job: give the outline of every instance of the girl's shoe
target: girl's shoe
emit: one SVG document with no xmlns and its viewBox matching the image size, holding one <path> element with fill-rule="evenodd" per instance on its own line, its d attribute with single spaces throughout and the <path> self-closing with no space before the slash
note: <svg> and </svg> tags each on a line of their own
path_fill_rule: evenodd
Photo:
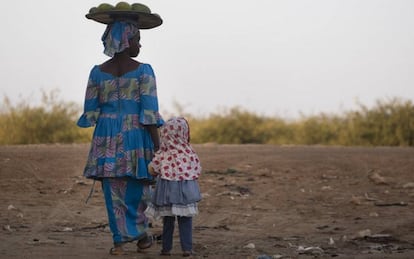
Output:
<svg viewBox="0 0 414 259">
<path fill-rule="evenodd" d="M 192 251 L 183 251 L 183 252 L 182 256 L 184 257 L 188 257 L 194 255 L 196 254 Z"/>
<path fill-rule="evenodd" d="M 161 250 L 160 255 L 161 256 L 171 256 L 171 253 L 168 251 Z"/>
</svg>

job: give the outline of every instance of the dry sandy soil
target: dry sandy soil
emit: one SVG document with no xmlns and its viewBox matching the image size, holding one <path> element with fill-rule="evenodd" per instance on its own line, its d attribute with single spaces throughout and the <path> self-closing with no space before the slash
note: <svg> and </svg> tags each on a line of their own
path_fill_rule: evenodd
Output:
<svg viewBox="0 0 414 259">
<path fill-rule="evenodd" d="M 199 215 L 195 218 L 194 227 L 195 258 L 414 258 L 414 148 L 371 148 L 303 146 L 237 145 L 209 145 L 194 145 L 201 158 L 204 171 L 200 183 L 203 194 Z M 74 145 L 50 145 L 0 146 L 0 258 L 115 258 L 108 254 L 111 243 L 101 189 L 97 184 L 90 202 L 84 204 L 93 182 L 82 177 L 82 171 L 88 150 L 88 144 Z M 137 253 L 134 243 L 127 245 L 128 255 L 119 258 L 157 258 L 161 245 L 157 243 L 144 253 Z M 169 258 L 181 258 L 179 239 L 175 235 L 173 255 Z M 154 221 L 150 232 L 156 236 L 161 230 L 160 222 Z"/>
</svg>

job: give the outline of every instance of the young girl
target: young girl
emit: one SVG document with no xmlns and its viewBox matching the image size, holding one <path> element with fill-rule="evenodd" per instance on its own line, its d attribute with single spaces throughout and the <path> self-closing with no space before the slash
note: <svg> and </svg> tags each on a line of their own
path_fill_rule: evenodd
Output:
<svg viewBox="0 0 414 259">
<path fill-rule="evenodd" d="M 197 204 L 201 199 L 200 189 L 197 180 L 200 175 L 202 170 L 198 156 L 190 144 L 190 136 L 188 123 L 183 117 L 173 117 L 167 121 L 160 129 L 160 148 L 155 154 L 149 166 L 149 172 L 158 177 L 152 201 L 147 207 L 146 214 L 155 218 L 163 217 L 162 251 L 160 255 L 169 255 L 172 249 L 175 218 L 177 218 L 178 223 L 180 240 L 183 256 L 189 256 L 193 253 L 192 248 L 192 217 L 198 214 L 198 209 Z"/>
</svg>

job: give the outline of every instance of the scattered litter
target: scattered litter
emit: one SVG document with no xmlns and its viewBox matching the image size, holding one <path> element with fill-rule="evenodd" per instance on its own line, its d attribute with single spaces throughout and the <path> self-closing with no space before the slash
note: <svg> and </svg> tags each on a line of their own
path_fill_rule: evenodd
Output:
<svg viewBox="0 0 414 259">
<path fill-rule="evenodd" d="M 317 255 L 320 255 L 324 253 L 324 250 L 322 248 L 318 247 L 307 247 L 299 246 L 297 249 L 297 250 L 299 253 L 300 254 Z"/>
<path fill-rule="evenodd" d="M 75 180 L 75 183 L 79 185 L 89 185 L 83 180 Z"/>
<path fill-rule="evenodd" d="M 7 209 L 10 210 L 16 210 L 16 207 L 12 206 L 14 205 L 9 205 Z"/>
<path fill-rule="evenodd" d="M 371 234 L 371 230 L 369 229 L 364 229 L 366 230 L 362 230 L 358 232 L 357 236 L 359 237 L 363 237 L 370 236 Z"/>
<path fill-rule="evenodd" d="M 57 191 L 57 193 L 70 194 L 74 193 L 74 190 L 71 188 L 67 188 L 69 189 L 61 189 Z"/>
<path fill-rule="evenodd" d="M 352 196 L 351 201 L 350 199 L 350 203 L 357 205 L 361 205 L 362 203 L 362 198 L 357 196 Z"/>
<path fill-rule="evenodd" d="M 353 204 L 358 205 L 365 204 L 369 204 L 365 201 L 380 201 L 376 198 L 370 197 L 367 192 L 366 194 L 365 192 L 364 196 L 355 196 L 353 195 L 350 202 Z"/>
<path fill-rule="evenodd" d="M 365 193 L 365 199 L 369 201 L 378 201 L 378 199 L 374 198 L 368 196 L 368 193 Z"/>
<path fill-rule="evenodd" d="M 330 186 L 325 186 L 321 187 L 322 192 L 323 191 L 330 190 L 334 189 Z"/>
<path fill-rule="evenodd" d="M 65 227 L 62 231 L 63 232 L 72 232 L 73 230 L 73 229 L 69 227 Z"/>
<path fill-rule="evenodd" d="M 16 216 L 16 217 L 21 218 L 23 218 L 23 213 L 19 212 Z"/>
<path fill-rule="evenodd" d="M 380 203 L 378 202 L 373 204 L 376 206 L 407 206 L 408 204 L 402 201 L 398 202 L 386 203 Z"/>
<path fill-rule="evenodd" d="M 368 178 L 376 184 L 379 185 L 388 184 L 385 178 L 378 173 L 374 173 L 370 175 L 369 176 Z"/>
<path fill-rule="evenodd" d="M 338 177 L 339 176 L 332 175 L 328 175 L 324 174 L 320 177 L 323 179 L 337 179 Z"/>
<path fill-rule="evenodd" d="M 373 217 L 379 217 L 379 214 L 376 212 L 372 212 L 368 214 L 370 215 L 368 216 Z"/>
<path fill-rule="evenodd" d="M 262 254 L 264 255 L 260 255 L 255 258 L 258 259 L 272 259 L 275 257 L 271 256 L 268 255 L 264 254 Z"/>
<path fill-rule="evenodd" d="M 222 196 L 226 195 L 233 196 L 246 196 L 248 195 L 244 195 L 239 192 L 231 191 L 226 191 L 216 194 L 216 196 Z"/>
<path fill-rule="evenodd" d="M 31 245 L 39 245 L 40 244 L 40 240 L 36 238 L 33 239 L 33 240 L 26 242 L 26 244 Z"/>
<path fill-rule="evenodd" d="M 403 188 L 408 189 L 413 189 L 414 187 L 414 182 L 410 182 L 405 184 L 404 183 Z"/>
<path fill-rule="evenodd" d="M 328 243 L 330 245 L 334 245 L 335 243 L 334 239 L 331 237 L 330 236 Z"/>
<path fill-rule="evenodd" d="M 371 242 L 381 243 L 385 243 L 393 241 L 395 241 L 395 239 L 392 235 L 388 234 L 374 234 L 372 235 L 366 236 L 365 239 Z"/>
<path fill-rule="evenodd" d="M 7 231 L 12 232 L 12 230 L 10 226 L 11 225 L 7 225 L 3 226 L 3 229 Z"/>
<path fill-rule="evenodd" d="M 254 243 L 250 243 L 246 245 L 242 248 L 252 249 L 255 249 L 255 244 Z"/>
</svg>

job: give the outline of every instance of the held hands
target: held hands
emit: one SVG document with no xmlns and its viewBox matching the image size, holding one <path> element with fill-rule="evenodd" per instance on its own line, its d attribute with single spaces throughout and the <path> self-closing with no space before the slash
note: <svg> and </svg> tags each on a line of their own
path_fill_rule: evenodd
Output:
<svg viewBox="0 0 414 259">
<path fill-rule="evenodd" d="M 156 173 L 154 169 L 151 165 L 150 163 L 148 166 L 148 172 L 154 177 L 155 177 L 159 174 L 157 173 Z"/>
</svg>

